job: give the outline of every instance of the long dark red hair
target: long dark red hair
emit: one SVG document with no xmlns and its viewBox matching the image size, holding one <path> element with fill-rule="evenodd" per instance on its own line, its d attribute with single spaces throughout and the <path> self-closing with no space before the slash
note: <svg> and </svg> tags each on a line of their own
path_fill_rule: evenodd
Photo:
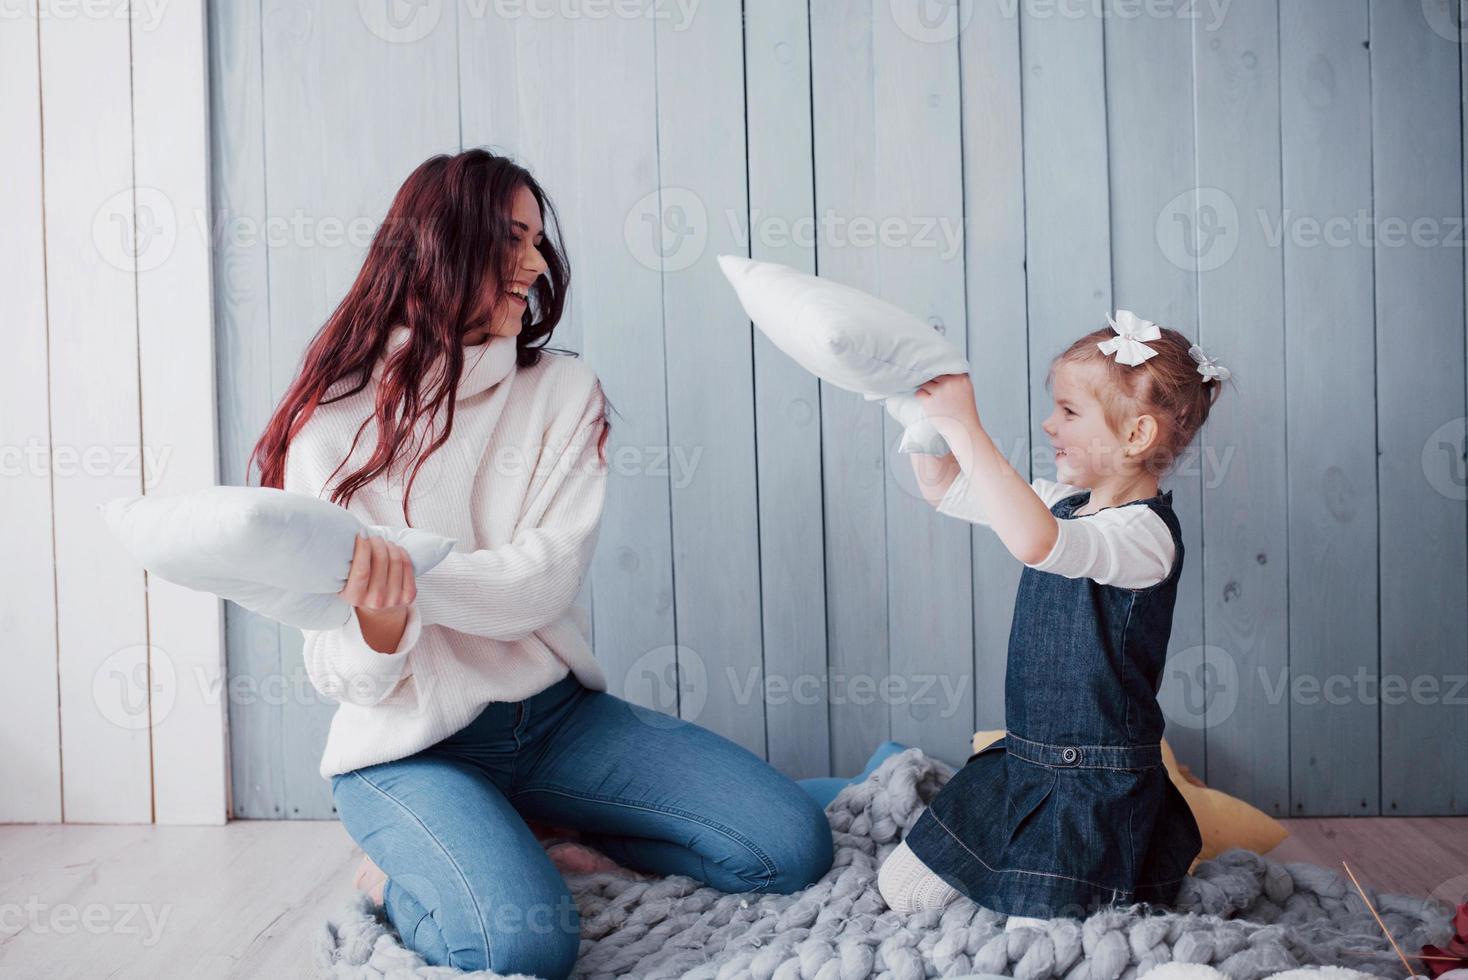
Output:
<svg viewBox="0 0 1468 980">
<path fill-rule="evenodd" d="M 357 491 L 400 462 L 414 461 L 403 500 L 405 522 L 412 485 L 424 461 L 449 439 L 464 356 L 463 336 L 488 325 L 490 305 L 480 303 L 487 284 L 498 298 L 519 250 L 511 224 L 513 198 L 521 185 L 531 191 L 540 206 L 545 237 L 538 247 L 548 269 L 534 284 L 517 339 L 517 366 L 534 366 L 563 313 L 570 278 L 554 207 L 530 173 L 509 159 L 480 148 L 453 155 L 436 155 L 418 166 L 402 184 L 370 245 L 360 271 L 347 294 L 306 348 L 299 374 L 287 390 L 252 452 L 250 463 L 259 465 L 261 486 L 282 488 L 288 446 L 318 407 L 350 396 L 366 388 L 376 363 L 385 356 L 392 327 L 407 326 L 407 342 L 394 351 L 383 366 L 372 415 L 364 420 L 338 469 L 350 458 L 369 422 L 376 422 L 377 444 L 370 458 L 338 483 L 330 499 L 344 506 Z M 441 422 L 441 428 L 425 448 L 421 444 L 428 429 Z"/>
</svg>

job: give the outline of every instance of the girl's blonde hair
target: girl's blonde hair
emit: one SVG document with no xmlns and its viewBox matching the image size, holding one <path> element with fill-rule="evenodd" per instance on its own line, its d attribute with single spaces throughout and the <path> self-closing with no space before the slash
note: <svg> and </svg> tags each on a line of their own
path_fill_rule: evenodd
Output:
<svg viewBox="0 0 1468 980">
<path fill-rule="evenodd" d="M 1163 326 L 1160 339 L 1145 341 L 1157 354 L 1134 366 L 1123 364 L 1101 351 L 1098 344 L 1117 335 L 1108 325 L 1078 339 L 1052 361 L 1046 387 L 1053 381 L 1055 368 L 1062 363 L 1099 366 L 1108 382 L 1093 392 L 1102 406 L 1106 423 L 1117 434 L 1129 418 L 1151 413 L 1159 425 L 1159 437 L 1140 462 L 1156 475 L 1169 470 L 1203 425 L 1221 392 L 1220 381 L 1200 375 L 1197 363 L 1189 352 L 1192 343 L 1180 332 Z"/>
</svg>

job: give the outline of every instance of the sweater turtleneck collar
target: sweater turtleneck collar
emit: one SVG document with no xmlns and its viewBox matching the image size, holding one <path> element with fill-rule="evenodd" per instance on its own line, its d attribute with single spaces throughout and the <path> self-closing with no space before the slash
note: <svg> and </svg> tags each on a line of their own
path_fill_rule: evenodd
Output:
<svg viewBox="0 0 1468 980">
<path fill-rule="evenodd" d="M 464 346 L 464 362 L 457 391 L 457 400 L 461 401 L 486 391 L 505 379 L 515 368 L 517 360 L 517 345 L 515 336 L 493 335 L 487 342 Z M 391 354 L 407 341 L 410 331 L 406 326 L 395 326 L 389 334 L 387 354 Z M 386 356 L 373 366 L 373 377 L 379 380 L 385 368 Z"/>
</svg>

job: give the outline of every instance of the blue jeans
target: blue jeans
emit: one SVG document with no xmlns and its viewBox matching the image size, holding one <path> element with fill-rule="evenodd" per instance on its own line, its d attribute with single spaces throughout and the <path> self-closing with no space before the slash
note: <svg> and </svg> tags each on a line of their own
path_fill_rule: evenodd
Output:
<svg viewBox="0 0 1468 980">
<path fill-rule="evenodd" d="M 794 892 L 822 877 L 833 862 L 833 840 L 825 813 L 809 794 L 754 754 L 700 726 L 585 688 L 572 674 L 524 701 L 492 703 L 459 732 L 412 756 L 336 775 L 330 780 L 338 812 L 347 831 L 388 877 L 384 909 L 405 944 L 432 964 L 558 979 L 570 974 L 579 949 L 579 917 L 566 885 L 527 825 L 526 819 L 577 829 L 585 842 L 627 867 L 662 875 L 683 874 L 726 892 Z"/>
</svg>

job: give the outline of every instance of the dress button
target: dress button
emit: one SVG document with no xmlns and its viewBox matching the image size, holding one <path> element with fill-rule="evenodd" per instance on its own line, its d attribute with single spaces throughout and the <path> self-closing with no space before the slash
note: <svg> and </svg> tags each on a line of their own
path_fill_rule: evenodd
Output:
<svg viewBox="0 0 1468 980">
<path fill-rule="evenodd" d="M 1079 754 L 1077 749 L 1072 747 L 1068 747 L 1063 750 L 1062 755 L 1063 761 L 1067 763 L 1074 763 L 1077 759 Z"/>
</svg>

